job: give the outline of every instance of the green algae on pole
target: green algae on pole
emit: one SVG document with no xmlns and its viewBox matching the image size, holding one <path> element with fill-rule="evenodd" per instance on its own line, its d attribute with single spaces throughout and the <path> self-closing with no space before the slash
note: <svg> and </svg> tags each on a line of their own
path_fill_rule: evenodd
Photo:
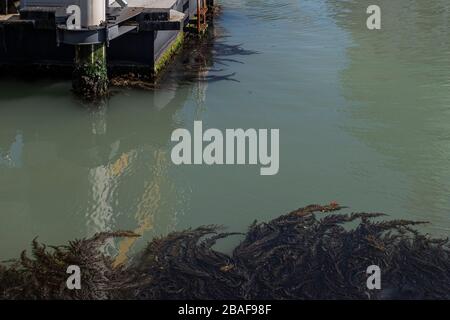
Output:
<svg viewBox="0 0 450 320">
<path fill-rule="evenodd" d="M 74 92 L 81 97 L 86 99 L 93 100 L 100 98 L 107 95 L 109 81 L 107 71 L 105 43 L 100 44 L 80 45 L 75 47 L 75 64 L 73 74 L 73 80 L 72 84 Z"/>
</svg>

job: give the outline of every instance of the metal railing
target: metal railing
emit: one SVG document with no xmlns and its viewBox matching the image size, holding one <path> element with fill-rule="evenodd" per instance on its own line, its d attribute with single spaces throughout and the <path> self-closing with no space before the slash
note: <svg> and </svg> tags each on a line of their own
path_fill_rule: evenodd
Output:
<svg viewBox="0 0 450 320">
<path fill-rule="evenodd" d="M 206 0 L 197 0 L 197 31 L 198 33 L 202 33 L 206 30 L 207 26 L 207 18 L 206 16 L 208 9 L 207 5 Z"/>
</svg>

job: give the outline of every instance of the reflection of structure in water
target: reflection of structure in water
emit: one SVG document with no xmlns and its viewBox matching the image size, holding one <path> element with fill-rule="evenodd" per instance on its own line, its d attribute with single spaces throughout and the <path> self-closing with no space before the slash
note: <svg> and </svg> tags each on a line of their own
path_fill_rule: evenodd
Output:
<svg viewBox="0 0 450 320">
<path fill-rule="evenodd" d="M 59 110 L 42 108 L 38 114 L 33 109 L 37 107 L 24 96 L 21 107 L 3 108 L 0 120 L 0 180 L 0 208 L 11 215 L 27 216 L 25 223 L 30 224 L 30 228 L 24 227 L 21 237 L 33 239 L 37 227 L 44 224 L 49 231 L 40 237 L 54 237 L 53 232 L 67 229 L 66 223 L 72 225 L 69 231 L 80 236 L 80 231 L 90 235 L 96 232 L 114 230 L 124 225 L 132 229 L 133 219 L 143 233 L 151 227 L 152 216 L 160 210 L 160 199 L 170 206 L 177 207 L 176 194 L 165 191 L 177 188 L 166 175 L 167 159 L 165 153 L 171 133 L 175 127 L 173 116 L 184 104 L 190 93 L 186 88 L 174 90 L 161 90 L 148 95 L 136 105 L 129 105 L 127 113 L 115 113 L 108 110 L 111 106 L 106 105 L 94 110 L 74 110 L 73 121 L 59 121 Z M 173 228 L 173 217 L 167 215 L 159 218 L 158 223 L 168 229 Z M 105 249 L 110 252 L 118 250 L 112 240 Z M 10 170 L 17 167 L 21 170 Z"/>
<path fill-rule="evenodd" d="M 121 140 L 118 140 L 111 144 L 109 161 L 105 164 L 90 170 L 90 180 L 92 184 L 92 210 L 86 216 L 89 234 L 117 229 L 118 218 L 122 214 L 117 206 L 118 192 L 129 192 L 125 187 L 121 188 L 121 184 L 126 183 L 126 175 L 132 173 L 134 164 L 149 161 L 143 172 L 147 178 L 143 182 L 142 188 L 138 188 L 135 200 L 136 210 L 133 218 L 137 226 L 134 232 L 141 235 L 152 229 L 154 216 L 160 209 L 162 197 L 171 195 L 161 193 L 164 188 L 171 183 L 166 174 L 166 169 L 169 163 L 165 149 L 165 141 L 161 140 L 142 150 L 143 146 L 127 151 L 120 151 Z M 139 238 L 126 238 L 119 243 L 118 248 L 111 238 L 107 243 L 106 252 L 113 253 L 119 253 L 115 264 L 120 264 L 126 260 L 128 252 Z M 159 92 L 154 92 L 154 108 L 160 112 L 165 112 L 174 102 L 178 103 L 179 97 L 175 94 L 178 90 L 167 93 Z M 165 139 L 171 138 L 169 132 Z M 142 133 L 143 138 L 149 133 Z M 106 134 L 106 130 L 100 134 Z M 128 214 L 132 212 L 129 208 L 124 208 L 130 210 Z"/>
<path fill-rule="evenodd" d="M 3 166 L 12 167 L 21 167 L 22 163 L 23 135 L 20 132 L 16 133 L 15 139 L 7 150 L 2 150 L 1 145 L 0 148 L 0 166 L 5 165 Z"/>
</svg>

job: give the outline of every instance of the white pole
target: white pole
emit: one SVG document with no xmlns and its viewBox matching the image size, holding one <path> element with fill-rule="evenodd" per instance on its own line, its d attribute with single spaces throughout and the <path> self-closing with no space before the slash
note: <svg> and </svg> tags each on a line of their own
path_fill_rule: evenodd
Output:
<svg viewBox="0 0 450 320">
<path fill-rule="evenodd" d="M 80 0 L 81 16 L 81 26 L 84 27 L 98 26 L 103 23 L 106 19 L 106 5 L 105 0 Z"/>
</svg>

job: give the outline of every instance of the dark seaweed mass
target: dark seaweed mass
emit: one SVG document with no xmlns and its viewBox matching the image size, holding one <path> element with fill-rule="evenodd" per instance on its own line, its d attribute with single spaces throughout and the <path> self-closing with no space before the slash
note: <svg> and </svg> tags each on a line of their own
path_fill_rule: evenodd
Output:
<svg viewBox="0 0 450 320">
<path fill-rule="evenodd" d="M 401 220 L 383 221 L 374 219 L 385 215 L 378 213 L 336 214 L 342 207 L 335 203 L 325 206 L 313 205 L 302 208 L 265 223 L 253 223 L 231 255 L 216 251 L 213 247 L 217 240 L 229 236 L 233 233 L 220 233 L 221 228 L 216 226 L 205 226 L 180 232 L 176 232 L 150 242 L 146 249 L 125 266 L 114 267 L 113 258 L 102 255 L 98 249 L 109 237 L 132 237 L 137 235 L 129 232 L 102 233 L 88 239 L 74 241 L 65 246 L 47 247 L 33 240 L 31 259 L 24 252 L 18 260 L 0 266 L 0 299 L 7 299 L 450 299 L 450 248 L 447 240 L 431 238 L 416 231 L 412 226 L 421 223 Z M 67 269 L 68 265 L 79 265 L 82 271 L 82 290 L 70 290 L 66 289 Z M 366 268 L 371 265 L 380 266 L 382 273 L 382 290 L 368 290 Z"/>
</svg>

